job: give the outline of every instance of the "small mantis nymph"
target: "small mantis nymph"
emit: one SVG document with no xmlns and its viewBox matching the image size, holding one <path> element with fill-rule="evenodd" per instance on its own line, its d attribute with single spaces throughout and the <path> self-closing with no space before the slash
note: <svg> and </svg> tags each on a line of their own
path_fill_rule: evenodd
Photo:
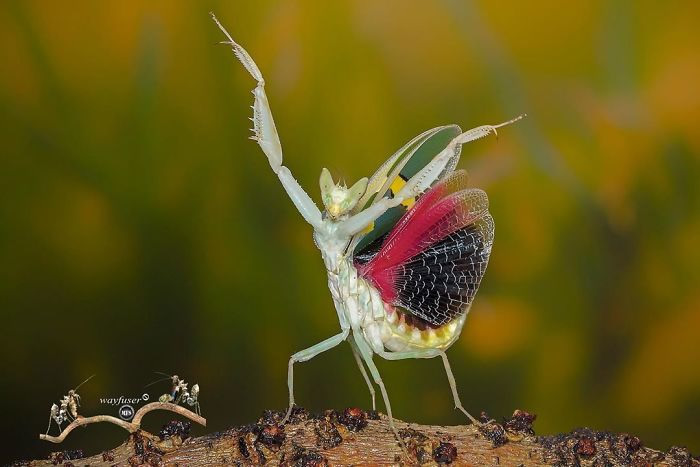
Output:
<svg viewBox="0 0 700 467">
<path fill-rule="evenodd" d="M 347 340 L 371 394 L 373 410 L 375 406 L 375 392 L 364 366 L 380 389 L 392 430 L 398 437 L 386 388 L 373 359 L 374 353 L 388 360 L 441 357 L 456 407 L 475 423 L 480 423 L 466 411 L 460 400 L 453 375 L 445 352 L 459 337 L 466 316 L 486 269 L 493 241 L 494 223 L 488 211 L 488 200 L 485 191 L 467 187 L 466 172 L 456 169 L 462 145 L 493 133 L 499 128 L 519 120 L 522 116 L 500 124 L 480 126 L 464 132 L 456 125 L 441 126 L 418 135 L 395 153 L 369 178 L 363 178 L 350 187 L 335 183 L 327 169 L 322 170 L 320 178 L 321 197 L 325 209 L 322 213 L 284 165 L 281 146 L 264 88 L 265 82 L 259 68 L 245 49 L 235 42 L 213 14 L 213 19 L 227 38 L 223 43 L 231 46 L 235 55 L 258 83 L 254 90 L 253 139 L 259 144 L 289 197 L 306 222 L 312 226 L 314 240 L 321 253 L 327 271 L 329 287 L 341 327 L 341 332 L 309 348 L 291 355 L 288 368 L 289 407 L 284 420 L 288 419 L 294 406 L 293 365 L 307 360 Z"/>
<path fill-rule="evenodd" d="M 194 407 L 197 415 L 201 415 L 201 410 L 199 402 L 200 386 L 196 383 L 188 390 L 188 383 L 177 375 L 171 375 L 161 372 L 155 372 L 165 377 L 145 386 L 147 387 L 153 384 L 158 383 L 166 379 L 171 380 L 171 392 L 163 394 L 159 397 L 158 401 L 163 403 L 186 404 Z"/>
<path fill-rule="evenodd" d="M 74 388 L 69 390 L 67 395 L 62 398 L 59 405 L 54 403 L 51 407 L 50 411 L 49 424 L 46 433 L 47 435 L 50 430 L 52 421 L 54 421 L 58 426 L 60 432 L 62 424 L 67 421 L 70 422 L 78 418 L 78 409 L 80 406 L 80 396 L 76 390 L 96 375 L 92 375 L 78 385 Z"/>
</svg>

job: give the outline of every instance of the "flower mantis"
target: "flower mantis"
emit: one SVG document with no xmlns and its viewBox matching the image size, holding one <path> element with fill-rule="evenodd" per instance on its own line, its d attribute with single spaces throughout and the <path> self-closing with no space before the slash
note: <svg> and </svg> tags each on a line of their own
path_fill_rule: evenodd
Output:
<svg viewBox="0 0 700 467">
<path fill-rule="evenodd" d="M 334 181 L 325 167 L 320 176 L 321 196 L 324 210 L 320 210 L 284 165 L 281 145 L 265 91 L 265 81 L 258 67 L 246 50 L 237 44 L 212 13 L 213 19 L 224 34 L 235 55 L 256 81 L 253 109 L 253 139 L 258 143 L 290 199 L 303 218 L 313 229 L 313 236 L 327 270 L 328 284 L 341 329 L 339 333 L 292 355 L 288 365 L 289 408 L 284 420 L 288 419 L 294 406 L 293 371 L 295 363 L 307 361 L 345 341 L 349 343 L 359 368 L 367 384 L 375 407 L 374 382 L 380 389 L 391 427 L 398 439 L 387 390 L 373 359 L 375 354 L 388 360 L 441 357 L 455 404 L 473 423 L 479 423 L 462 405 L 451 368 L 445 352 L 459 337 L 468 311 L 486 270 L 494 236 L 494 222 L 488 210 L 488 198 L 483 190 L 467 187 L 467 173 L 456 169 L 462 145 L 496 132 L 499 128 L 519 120 L 523 115 L 498 125 L 483 125 L 464 132 L 456 125 L 439 126 L 415 137 L 384 162 L 371 177 L 361 179 L 349 188 Z"/>
</svg>

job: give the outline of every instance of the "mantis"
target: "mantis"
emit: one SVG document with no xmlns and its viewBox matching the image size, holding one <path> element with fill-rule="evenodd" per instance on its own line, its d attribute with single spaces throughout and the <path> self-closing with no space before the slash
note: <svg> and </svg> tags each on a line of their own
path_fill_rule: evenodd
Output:
<svg viewBox="0 0 700 467">
<path fill-rule="evenodd" d="M 294 364 L 308 360 L 347 341 L 371 394 L 372 406 L 376 409 L 374 383 L 379 387 L 391 428 L 399 440 L 387 390 L 373 359 L 374 355 L 390 360 L 441 357 L 455 404 L 474 424 L 480 424 L 462 405 L 451 368 L 445 352 L 459 337 L 467 314 L 486 270 L 494 238 L 494 222 L 488 210 L 488 198 L 483 190 L 468 187 L 466 172 L 456 169 L 462 145 L 497 132 L 497 129 L 520 120 L 524 115 L 496 125 L 482 125 L 464 132 L 456 125 L 441 126 L 424 132 L 408 142 L 379 167 L 371 177 L 361 179 L 349 187 L 335 182 L 327 168 L 321 170 L 320 187 L 323 211 L 319 209 L 283 163 L 283 152 L 265 91 L 265 81 L 259 68 L 246 50 L 238 44 L 212 13 L 212 18 L 226 37 L 225 42 L 257 83 L 253 91 L 253 140 L 257 142 L 290 199 L 302 217 L 313 228 L 313 239 L 320 252 L 327 272 L 328 284 L 341 329 L 339 333 L 291 356 L 288 365 L 289 406 L 283 421 L 287 421 L 295 404 L 293 381 Z"/>
<path fill-rule="evenodd" d="M 188 391 L 188 383 L 177 375 L 171 375 L 161 372 L 155 372 L 165 377 L 145 386 L 147 387 L 168 378 L 171 382 L 171 392 L 163 394 L 158 398 L 159 402 L 171 403 L 184 405 L 186 403 L 190 406 L 194 406 L 197 415 L 201 415 L 201 409 L 198 399 L 200 392 L 200 387 L 196 382 Z"/>
<path fill-rule="evenodd" d="M 95 376 L 94 374 L 86 379 L 74 388 L 69 390 L 67 395 L 61 398 L 60 405 L 53 403 L 50 410 L 49 424 L 46 432 L 47 436 L 51 428 L 52 419 L 57 424 L 60 432 L 63 421 L 72 421 L 78 418 L 78 407 L 80 407 L 80 402 L 81 398 L 77 391 L 80 387 Z"/>
</svg>

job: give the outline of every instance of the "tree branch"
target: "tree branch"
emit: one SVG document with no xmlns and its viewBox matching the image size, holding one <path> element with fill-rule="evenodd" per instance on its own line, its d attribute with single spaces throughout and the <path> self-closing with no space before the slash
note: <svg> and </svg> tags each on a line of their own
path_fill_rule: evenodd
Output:
<svg viewBox="0 0 700 467">
<path fill-rule="evenodd" d="M 700 460 L 693 458 L 685 448 L 671 448 L 667 453 L 647 448 L 635 436 L 582 429 L 566 434 L 543 437 L 535 436 L 532 426 L 535 416 L 519 411 L 501 423 L 491 421 L 480 426 L 430 426 L 394 421 L 407 450 L 403 451 L 389 427 L 386 417 L 356 409 L 347 409 L 343 412 L 327 411 L 320 415 L 309 415 L 305 410 L 296 408 L 287 425 L 280 426 L 283 413 L 268 411 L 256 423 L 197 438 L 188 438 L 189 422 L 169 422 L 157 437 L 142 431 L 133 432 L 122 446 L 84 459 L 81 451 L 53 453 L 47 461 L 31 461 L 32 466 L 72 463 L 99 465 L 173 465 L 203 466 L 217 464 L 304 466 L 329 465 L 441 465 L 445 464 L 462 465 L 612 465 L 700 466 Z"/>
</svg>

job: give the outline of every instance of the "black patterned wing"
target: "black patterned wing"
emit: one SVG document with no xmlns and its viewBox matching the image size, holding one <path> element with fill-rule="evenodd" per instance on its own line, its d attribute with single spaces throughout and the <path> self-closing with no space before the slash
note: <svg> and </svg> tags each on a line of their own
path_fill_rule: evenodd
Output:
<svg viewBox="0 0 700 467">
<path fill-rule="evenodd" d="M 394 286 L 397 294 L 394 303 L 419 318 L 436 327 L 446 324 L 461 315 L 467 312 L 476 294 L 487 267 L 493 239 L 493 221 L 490 215 L 486 215 L 476 223 L 455 231 L 402 264 L 396 267 L 394 274 Z"/>
</svg>

